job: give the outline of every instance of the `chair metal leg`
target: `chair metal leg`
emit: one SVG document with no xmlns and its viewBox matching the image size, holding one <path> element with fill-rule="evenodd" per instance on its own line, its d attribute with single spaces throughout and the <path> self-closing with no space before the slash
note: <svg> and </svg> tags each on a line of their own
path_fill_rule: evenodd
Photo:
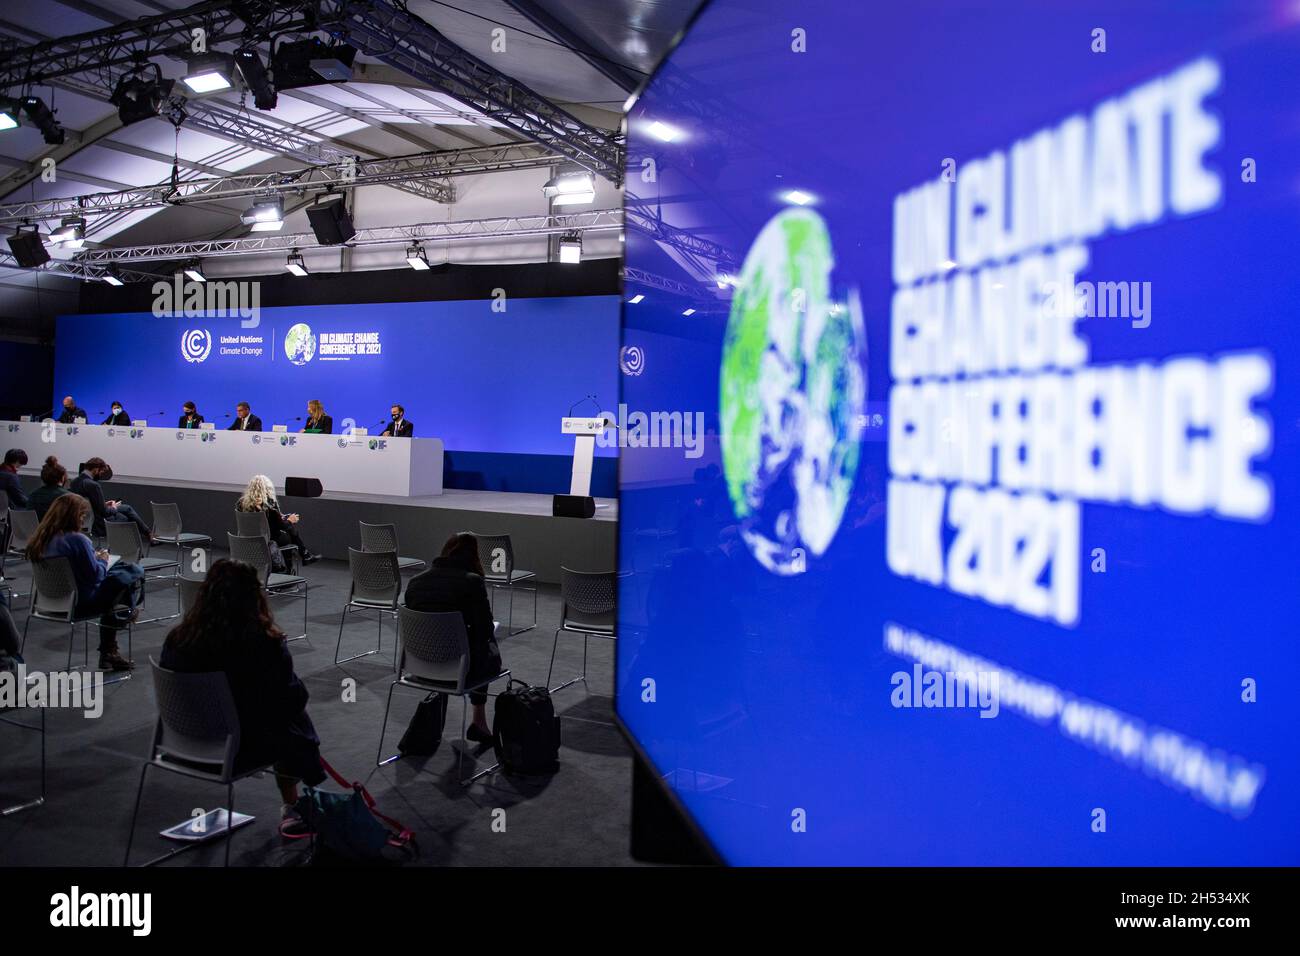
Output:
<svg viewBox="0 0 1300 956">
<path fill-rule="evenodd" d="M 234 792 L 234 784 L 232 780 L 227 785 L 228 798 L 226 804 L 226 811 L 227 815 L 226 822 L 226 836 L 225 857 L 224 866 L 228 869 L 230 862 L 230 855 L 234 832 L 233 828 L 234 804 L 233 796 Z"/>
<path fill-rule="evenodd" d="M 399 753 L 387 758 L 382 757 L 384 739 L 386 731 L 386 725 L 390 712 L 392 699 L 395 689 L 399 682 L 395 680 L 390 686 L 382 724 L 376 763 L 377 767 L 386 765 L 400 759 L 402 755 Z"/>
<path fill-rule="evenodd" d="M 515 585 L 511 582 L 505 586 L 510 594 L 507 625 L 507 636 L 512 636 L 523 633 L 535 628 L 537 623 L 537 605 L 536 588 L 532 589 L 534 594 L 534 606 L 532 623 L 528 626 L 523 628 L 517 629 L 513 628 L 513 595 L 516 589 Z"/>
<path fill-rule="evenodd" d="M 584 654 L 583 671 L 581 676 L 571 679 L 555 687 L 550 687 L 550 679 L 558 643 L 558 634 L 567 629 L 563 627 L 556 629 L 551 661 L 551 667 L 548 671 L 547 683 L 549 692 L 553 694 L 571 685 L 579 682 L 586 683 L 587 649 L 587 643 L 589 635 L 584 634 Z"/>
<path fill-rule="evenodd" d="M 344 623 L 347 611 L 354 606 L 350 603 L 345 606 L 340 622 L 339 635 L 334 663 L 337 665 L 379 653 L 382 640 L 382 610 L 379 611 L 379 636 L 376 648 L 345 658 L 340 659 L 341 645 Z"/>
<path fill-rule="evenodd" d="M 123 863 L 123 867 L 127 867 L 132 846 L 146 775 L 150 765 L 146 761 L 142 766 L 140 779 L 133 811 Z"/>
</svg>

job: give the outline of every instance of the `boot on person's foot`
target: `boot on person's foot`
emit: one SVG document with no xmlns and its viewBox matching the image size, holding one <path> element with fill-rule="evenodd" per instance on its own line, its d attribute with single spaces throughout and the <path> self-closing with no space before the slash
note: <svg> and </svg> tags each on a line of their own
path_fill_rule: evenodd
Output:
<svg viewBox="0 0 1300 956">
<path fill-rule="evenodd" d="M 132 670 L 135 666 L 134 661 L 123 657 L 115 643 L 109 649 L 100 652 L 99 659 L 99 670 L 124 671 Z"/>
</svg>

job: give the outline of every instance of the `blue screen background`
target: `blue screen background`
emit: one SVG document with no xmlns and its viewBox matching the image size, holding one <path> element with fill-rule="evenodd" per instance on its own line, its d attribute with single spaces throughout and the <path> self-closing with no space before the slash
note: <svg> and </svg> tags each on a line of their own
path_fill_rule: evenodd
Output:
<svg viewBox="0 0 1300 956">
<path fill-rule="evenodd" d="M 672 197 L 664 216 L 721 244 L 740 262 L 762 226 L 783 207 L 779 193 L 794 186 L 812 193 L 834 241 L 837 281 L 859 288 L 867 327 L 867 408 L 888 411 L 893 197 L 938 175 L 942 158 L 974 159 L 1205 54 L 1219 62 L 1224 78 L 1210 101 L 1224 128 L 1208 158 L 1223 182 L 1223 202 L 1209 213 L 1090 240 L 1087 278 L 1149 280 L 1154 290 L 1151 327 L 1139 331 L 1111 318 L 1080 321 L 1094 364 L 1263 348 L 1274 359 L 1274 391 L 1262 405 L 1274 428 L 1272 451 L 1254 466 L 1273 482 L 1273 515 L 1263 524 L 1181 516 L 1123 505 L 1081 504 L 1081 620 L 1067 629 L 893 575 L 885 565 L 886 439 L 867 432 L 852 497 L 834 541 L 806 573 L 783 578 L 765 571 L 739 540 L 715 445 L 701 461 L 679 460 L 674 480 L 638 481 L 655 450 L 626 448 L 620 463 L 620 614 L 617 713 L 723 859 L 736 864 L 1143 865 L 1300 863 L 1300 777 L 1297 766 L 1300 564 L 1295 543 L 1300 495 L 1300 357 L 1295 346 L 1296 240 L 1300 232 L 1300 32 L 1295 5 L 1278 2 L 1096 4 L 915 2 L 906 4 L 713 0 L 631 110 L 628 189 L 642 198 Z M 1240 820 L 1013 712 L 986 721 L 971 711 L 894 709 L 889 676 L 912 665 L 881 647 L 885 623 L 894 622 L 1266 767 L 1266 779 L 1252 812 Z M 644 349 L 644 372 L 621 380 L 630 408 L 699 408 L 717 434 L 720 359 L 728 307 L 703 280 L 686 318 L 683 299 L 630 280 L 622 346 Z M 668 275 L 665 255 L 629 237 L 628 266 Z M 643 132 L 655 118 L 686 133 L 667 147 Z M 1088 551 L 1106 548 L 1108 572 L 1089 573 Z M 650 155 L 663 175 L 649 183 L 637 158 Z M 1258 702 L 1242 703 L 1242 680 L 1258 681 Z M 1107 52 L 1091 52 L 1092 30 L 1107 29 Z M 1257 161 L 1258 181 L 1240 180 L 1242 158 Z M 807 53 L 791 53 L 793 29 L 806 30 Z M 1092 830 L 1095 809 L 1106 810 L 1106 832 Z M 807 831 L 791 826 L 802 810 Z"/>
<path fill-rule="evenodd" d="M 560 434 L 560 420 L 575 402 L 594 392 L 608 409 L 616 401 L 618 333 L 616 296 L 507 299 L 505 311 L 494 311 L 490 300 L 262 308 L 259 328 L 242 329 L 237 318 L 156 317 L 150 314 L 62 315 L 57 322 L 54 405 L 71 393 L 95 425 L 106 418 L 111 400 L 121 401 L 130 416 L 173 426 L 188 399 L 220 429 L 232 423 L 237 401 L 248 401 L 267 429 L 279 422 L 298 432 L 308 399 L 320 398 L 339 433 L 348 417 L 375 435 L 388 421 L 390 403 L 401 402 L 419 437 L 441 437 L 448 453 L 446 486 L 518 491 L 567 492 L 573 438 Z M 335 362 L 318 355 L 302 366 L 288 362 L 283 344 L 288 329 L 305 322 L 316 336 L 332 332 L 379 332 L 382 353 Z M 265 351 L 258 357 L 220 355 L 221 335 L 264 336 Z M 597 448 L 598 464 L 593 477 L 593 495 L 613 494 L 615 448 Z M 202 362 L 186 361 L 181 348 L 182 333 L 203 328 L 212 335 L 212 350 Z"/>
</svg>

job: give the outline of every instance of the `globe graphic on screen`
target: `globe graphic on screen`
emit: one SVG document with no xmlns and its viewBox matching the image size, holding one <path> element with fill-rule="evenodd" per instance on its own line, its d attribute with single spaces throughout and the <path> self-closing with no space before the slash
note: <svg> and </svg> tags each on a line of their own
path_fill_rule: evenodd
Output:
<svg viewBox="0 0 1300 956">
<path fill-rule="evenodd" d="M 866 335 L 856 295 L 841 303 L 831 297 L 831 274 L 834 263 L 829 233 L 821 216 L 809 209 L 790 209 L 775 215 L 761 230 L 747 254 L 731 306 L 723 347 L 720 381 L 721 448 L 728 492 L 743 538 L 755 559 L 773 574 L 790 575 L 806 570 L 809 557 L 820 557 L 832 541 L 842 520 L 858 467 L 866 385 Z"/>
<path fill-rule="evenodd" d="M 317 339 L 312 333 L 310 326 L 304 323 L 299 323 L 292 326 L 286 334 L 284 346 L 286 355 L 291 363 L 301 366 L 309 362 L 315 356 L 317 345 Z"/>
</svg>

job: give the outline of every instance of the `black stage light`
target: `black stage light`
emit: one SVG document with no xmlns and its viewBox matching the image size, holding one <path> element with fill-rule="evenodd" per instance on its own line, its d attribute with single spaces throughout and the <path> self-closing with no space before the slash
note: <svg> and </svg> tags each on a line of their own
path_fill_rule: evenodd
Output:
<svg viewBox="0 0 1300 956">
<path fill-rule="evenodd" d="M 246 86 L 253 94 L 256 107 L 262 110 L 271 110 L 276 107 L 278 98 L 276 91 L 271 84 L 267 70 L 256 50 L 246 49 L 237 51 L 234 55 L 235 61 Z"/>
<path fill-rule="evenodd" d="M 328 44 L 317 38 L 311 38 L 306 40 L 282 43 L 273 50 L 271 65 L 272 79 L 277 90 L 283 90 L 329 83 L 345 82 L 352 77 L 352 65 L 357 52 L 356 47 L 343 43 Z"/>
<path fill-rule="evenodd" d="M 118 108 L 119 117 L 124 126 L 157 116 L 171 94 L 175 81 L 171 79 L 163 79 L 158 64 L 147 64 L 120 77 L 109 102 Z M 149 66 L 153 71 L 153 76 L 148 75 Z"/>
<path fill-rule="evenodd" d="M 42 240 L 36 224 L 21 224 L 13 235 L 8 238 L 8 244 L 11 252 L 20 267 L 27 268 L 37 267 L 49 261 L 51 257 Z"/>
<path fill-rule="evenodd" d="M 335 193 L 326 193 L 319 197 L 315 203 L 307 207 L 307 214 L 318 243 L 322 245 L 338 245 L 346 242 L 354 236 L 356 231 L 346 208 L 343 195 Z"/>
<path fill-rule="evenodd" d="M 41 131 L 45 142 L 49 145 L 63 145 L 65 138 L 65 131 L 55 118 L 55 114 L 40 98 L 33 96 L 22 97 L 21 104 L 23 111 L 37 128 Z"/>
<path fill-rule="evenodd" d="M 8 98 L 0 98 L 0 131 L 18 128 L 21 124 L 21 109 L 18 101 Z"/>
</svg>

